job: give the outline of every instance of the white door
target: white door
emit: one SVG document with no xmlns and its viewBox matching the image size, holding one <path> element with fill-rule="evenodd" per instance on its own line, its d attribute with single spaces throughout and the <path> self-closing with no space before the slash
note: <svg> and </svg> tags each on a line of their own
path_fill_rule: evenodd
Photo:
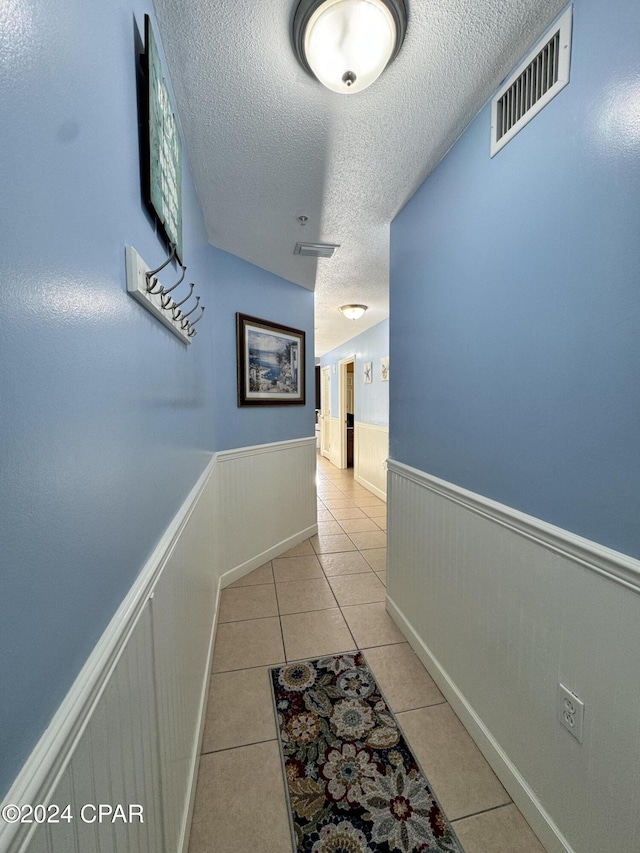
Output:
<svg viewBox="0 0 640 853">
<path fill-rule="evenodd" d="M 326 367 L 322 369 L 321 395 L 320 430 L 321 434 L 321 454 L 325 457 L 330 458 L 330 452 L 331 410 L 330 412 L 331 400 L 331 367 Z"/>
</svg>

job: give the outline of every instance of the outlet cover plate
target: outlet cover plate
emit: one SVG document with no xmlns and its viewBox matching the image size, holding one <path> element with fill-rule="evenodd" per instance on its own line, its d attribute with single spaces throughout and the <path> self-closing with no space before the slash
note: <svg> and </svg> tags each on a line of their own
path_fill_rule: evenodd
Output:
<svg viewBox="0 0 640 853">
<path fill-rule="evenodd" d="M 559 682 L 557 694 L 557 709 L 559 721 L 581 744 L 583 739 L 584 707 L 582 700 L 564 685 Z"/>
</svg>

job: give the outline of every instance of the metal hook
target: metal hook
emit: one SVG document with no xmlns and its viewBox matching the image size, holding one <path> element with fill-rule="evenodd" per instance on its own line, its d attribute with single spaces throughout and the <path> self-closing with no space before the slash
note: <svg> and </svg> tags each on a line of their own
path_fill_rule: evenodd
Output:
<svg viewBox="0 0 640 853">
<path fill-rule="evenodd" d="M 195 284 L 190 282 L 190 289 L 188 295 L 180 302 L 176 303 L 175 301 L 171 308 L 173 315 L 173 319 L 177 321 L 183 315 L 181 311 L 177 310 L 180 306 L 184 304 L 191 297 Z"/>
<path fill-rule="evenodd" d="M 196 324 L 201 320 L 205 310 L 205 309 L 204 305 L 201 309 L 201 313 L 194 321 L 190 321 L 189 325 L 192 327 Z"/>
<path fill-rule="evenodd" d="M 151 294 L 161 294 L 163 290 L 163 286 L 158 280 L 155 276 L 152 281 L 147 280 L 147 292 Z M 157 285 L 159 289 L 155 289 Z"/>
<path fill-rule="evenodd" d="M 161 264 L 157 269 L 146 271 L 145 275 L 147 283 L 147 292 L 152 293 L 162 292 L 163 288 L 161 287 L 160 291 L 154 291 L 153 289 L 158 282 L 156 278 L 152 283 L 151 279 L 154 277 L 175 258 L 176 252 L 176 245 L 172 244 L 170 254 L 166 261 Z"/>
<path fill-rule="evenodd" d="M 182 315 L 181 327 L 184 331 L 190 324 L 187 318 L 196 310 L 199 304 L 200 300 L 200 296 L 196 296 L 196 302 L 193 308 L 187 313 Z"/>
<path fill-rule="evenodd" d="M 156 269 L 147 271 L 146 275 L 148 279 L 154 276 L 166 266 L 175 258 L 176 250 L 176 245 L 171 244 L 171 252 L 167 260 L 164 262 Z"/>
<path fill-rule="evenodd" d="M 182 328 L 190 338 L 196 336 L 197 332 L 193 327 L 201 320 L 204 313 L 205 309 L 204 305 L 201 309 L 201 314 L 193 322 L 187 321 L 187 324 L 182 324 Z"/>
<path fill-rule="evenodd" d="M 185 277 L 186 271 L 186 266 L 181 265 L 182 270 L 182 274 L 179 280 L 171 287 L 167 289 L 162 288 L 162 294 L 161 299 L 162 307 L 166 310 L 170 310 L 170 308 L 175 307 L 175 303 L 172 307 L 171 305 L 172 299 L 169 297 L 165 302 L 165 296 L 170 293 L 174 290 L 181 284 Z"/>
</svg>

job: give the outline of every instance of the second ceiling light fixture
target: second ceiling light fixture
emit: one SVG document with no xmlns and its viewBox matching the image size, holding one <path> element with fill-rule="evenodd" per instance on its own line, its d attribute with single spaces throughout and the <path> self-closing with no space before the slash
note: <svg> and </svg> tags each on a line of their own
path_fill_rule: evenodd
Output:
<svg viewBox="0 0 640 853">
<path fill-rule="evenodd" d="M 330 90 L 345 94 L 352 94 L 363 90 L 374 82 L 399 51 L 406 31 L 407 15 L 404 0 L 301 0 L 294 16 L 293 27 L 293 39 L 298 58 L 302 65 Z"/>
</svg>

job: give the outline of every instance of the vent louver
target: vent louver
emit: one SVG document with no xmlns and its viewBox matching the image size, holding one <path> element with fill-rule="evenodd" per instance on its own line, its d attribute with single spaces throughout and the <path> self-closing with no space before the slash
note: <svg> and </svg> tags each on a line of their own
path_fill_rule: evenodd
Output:
<svg viewBox="0 0 640 853">
<path fill-rule="evenodd" d="M 332 258 L 341 244 L 319 243 L 304 243 L 298 242 L 295 247 L 294 254 L 308 257 L 325 258 Z"/>
<path fill-rule="evenodd" d="M 539 41 L 527 57 L 499 90 L 492 102 L 491 153 L 492 157 L 524 127 L 569 81 L 572 10 L 570 6 L 559 20 Z"/>
</svg>

